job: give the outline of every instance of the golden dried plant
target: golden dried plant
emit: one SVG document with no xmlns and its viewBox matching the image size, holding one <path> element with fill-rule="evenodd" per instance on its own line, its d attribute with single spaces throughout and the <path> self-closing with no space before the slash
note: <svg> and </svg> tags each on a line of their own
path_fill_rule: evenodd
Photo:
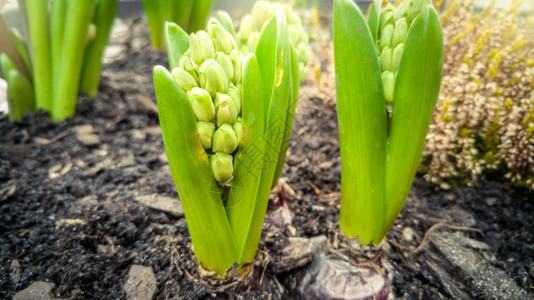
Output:
<svg viewBox="0 0 534 300">
<path fill-rule="evenodd" d="M 443 26 L 445 45 L 445 55 L 443 81 L 440 97 L 428 136 L 423 158 L 422 170 L 426 179 L 447 189 L 451 183 L 460 184 L 473 184 L 482 175 L 491 174 L 504 177 L 513 184 L 534 190 L 534 38 L 534 19 L 532 11 L 526 11 L 522 0 L 514 0 L 506 8 L 497 8 L 494 0 L 482 10 L 475 10 L 474 0 L 450 0 L 441 9 L 441 19 Z"/>
</svg>

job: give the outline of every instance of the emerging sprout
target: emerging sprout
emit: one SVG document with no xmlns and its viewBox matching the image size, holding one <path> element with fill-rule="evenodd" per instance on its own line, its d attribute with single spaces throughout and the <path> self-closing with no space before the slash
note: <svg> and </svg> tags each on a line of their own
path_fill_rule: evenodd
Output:
<svg viewBox="0 0 534 300">
<path fill-rule="evenodd" d="M 389 3 L 381 12 L 381 0 L 375 0 L 367 22 L 356 5 L 350 0 L 334 0 L 333 19 L 334 44 L 336 75 L 337 104 L 339 124 L 342 175 L 341 182 L 341 209 L 339 223 L 345 234 L 358 237 L 363 244 L 380 243 L 401 210 L 410 189 L 421 155 L 441 84 L 443 57 L 443 44 L 441 28 L 438 15 L 428 0 L 403 0 L 397 9 Z"/>
</svg>

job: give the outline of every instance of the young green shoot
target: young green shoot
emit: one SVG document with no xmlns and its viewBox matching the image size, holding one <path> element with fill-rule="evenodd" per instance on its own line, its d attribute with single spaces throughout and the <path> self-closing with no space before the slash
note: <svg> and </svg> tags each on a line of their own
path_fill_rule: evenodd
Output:
<svg viewBox="0 0 534 300">
<path fill-rule="evenodd" d="M 405 0 L 396 8 L 390 4 L 381 10 L 381 0 L 375 0 L 367 22 L 358 7 L 351 0 L 335 0 L 333 11 L 334 52 L 336 71 L 336 82 L 342 175 L 341 182 L 341 209 L 339 223 L 345 235 L 358 237 L 363 244 L 380 243 L 400 212 L 411 187 L 421 155 L 439 92 L 441 82 L 443 59 L 443 39 L 438 15 L 429 0 Z"/>
</svg>

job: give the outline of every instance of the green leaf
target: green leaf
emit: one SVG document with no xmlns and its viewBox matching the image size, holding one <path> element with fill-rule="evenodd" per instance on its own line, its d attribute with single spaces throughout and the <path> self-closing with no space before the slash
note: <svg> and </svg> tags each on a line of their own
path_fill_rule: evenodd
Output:
<svg viewBox="0 0 534 300">
<path fill-rule="evenodd" d="M 258 197 L 263 167 L 263 157 L 265 149 L 265 129 L 264 94 L 260 69 L 255 55 L 251 53 L 245 57 L 243 64 L 242 101 L 243 139 L 235 158 L 235 173 L 227 205 L 227 214 L 235 236 L 238 252 L 243 253 L 255 252 L 257 247 L 251 239 L 250 232 L 253 227 L 263 226 L 261 220 L 254 219 L 254 211 L 261 201 Z M 240 254 L 239 264 L 245 262 Z"/>
<path fill-rule="evenodd" d="M 163 35 L 164 26 L 165 22 L 165 0 L 142 0 L 143 7 L 145 11 L 150 32 L 151 43 L 154 48 L 163 50 L 165 47 Z"/>
<path fill-rule="evenodd" d="M 222 274 L 237 261 L 237 251 L 233 233 L 227 218 L 225 209 L 218 189 L 218 185 L 212 174 L 208 158 L 202 146 L 197 128 L 193 110 L 184 92 L 179 87 L 169 72 L 161 66 L 155 66 L 154 71 L 154 84 L 156 95 L 160 122 L 162 130 L 164 144 L 168 159 L 171 172 L 180 197 L 197 259 L 206 268 Z"/>
<path fill-rule="evenodd" d="M 86 48 L 84 57 L 84 61 L 82 69 L 81 90 L 85 92 L 91 97 L 95 96 L 98 90 L 98 86 L 100 77 L 100 73 L 102 66 L 102 57 L 106 46 L 108 42 L 110 33 L 114 18 L 117 12 L 118 6 L 118 0 L 99 0 L 97 5 L 93 22 L 97 28 L 97 34 L 95 40 L 90 43 Z"/>
<path fill-rule="evenodd" d="M 52 63 L 52 77 L 55 81 L 59 76 L 61 62 L 62 56 L 62 51 L 64 39 L 64 35 L 66 28 L 65 24 L 68 4 L 68 0 L 55 0 L 52 2 L 52 6 L 50 18 L 50 47 Z"/>
<path fill-rule="evenodd" d="M 368 20 L 368 25 L 370 29 L 373 40 L 376 43 L 378 36 L 380 21 L 380 16 L 382 0 L 374 0 L 372 4 L 371 3 L 372 6 Z"/>
<path fill-rule="evenodd" d="M 25 112 L 31 112 L 35 110 L 34 96 L 34 92 L 33 87 L 29 81 L 16 69 L 12 69 L 9 73 L 7 81 L 8 83 L 8 94 L 9 116 L 9 120 L 12 121 L 21 119 L 24 115 Z"/>
<path fill-rule="evenodd" d="M 389 230 L 400 211 L 408 194 L 419 163 L 429 127 L 439 93 L 442 75 L 443 57 L 443 43 L 442 32 L 439 17 L 433 7 L 427 6 L 423 11 L 414 21 L 409 31 L 405 47 L 397 73 L 393 104 L 393 114 L 391 120 L 386 179 L 387 186 L 386 193 L 388 212 L 384 231 Z"/>
<path fill-rule="evenodd" d="M 166 2 L 165 6 L 166 16 L 166 21 L 173 22 L 177 24 L 185 30 L 189 32 L 189 25 L 191 21 L 191 16 L 193 7 L 195 0 L 165 0 Z"/>
<path fill-rule="evenodd" d="M 216 15 L 216 19 L 218 20 L 225 30 L 229 32 L 233 37 L 236 41 L 238 40 L 235 32 L 234 27 L 232 20 L 230 16 L 227 12 L 223 11 L 218 11 Z"/>
<path fill-rule="evenodd" d="M 284 129 L 284 136 L 282 142 L 281 148 L 274 177 L 273 176 L 272 189 L 276 186 L 283 170 L 287 153 L 287 150 L 289 146 L 294 120 L 297 103 L 298 99 L 300 82 L 299 77 L 299 72 L 298 61 L 295 48 L 291 44 L 291 84 L 290 88 L 291 90 L 289 102 L 289 107 L 287 111 L 286 121 L 286 125 Z"/>
<path fill-rule="evenodd" d="M 189 35 L 180 27 L 176 23 L 166 22 L 166 36 L 165 34 L 169 60 L 169 64 L 171 70 L 179 66 L 180 59 L 189 48 Z"/>
<path fill-rule="evenodd" d="M 206 26 L 206 22 L 212 8 L 214 0 L 194 0 L 193 3 L 193 7 L 191 13 L 188 29 L 188 32 L 195 32 L 202 29 Z"/>
<path fill-rule="evenodd" d="M 341 182 L 341 209 L 339 222 L 345 234 L 352 236 L 357 235 L 363 244 L 381 242 L 378 238 L 383 231 L 383 223 L 385 212 L 385 167 L 387 132 L 386 108 L 382 88 L 380 68 L 372 36 L 364 17 L 356 5 L 351 0 L 335 0 L 333 11 L 334 54 L 336 70 L 337 105 L 340 143 L 342 177 Z"/>
<path fill-rule="evenodd" d="M 42 108 L 48 111 L 52 109 L 53 100 L 52 85 L 53 87 L 52 72 L 51 51 L 49 30 L 48 9 L 48 0 L 26 0 L 26 4 L 30 42 L 30 46 L 32 59 L 32 63 L 34 70 L 34 79 L 33 81 L 35 89 L 36 104 L 37 108 Z"/>
<path fill-rule="evenodd" d="M 84 54 L 83 48 L 85 47 L 88 28 L 94 14 L 95 0 L 70 0 L 66 12 L 65 29 L 61 52 L 61 59 L 57 76 L 54 80 L 54 86 L 52 113 L 53 120 L 57 122 L 72 117 L 75 113 Z"/>
<path fill-rule="evenodd" d="M 242 245 L 238 263 L 243 263 L 254 259 L 266 211 L 271 186 L 276 168 L 282 142 L 286 120 L 287 112 L 289 105 L 291 74 L 291 61 L 290 44 L 288 39 L 286 18 L 282 11 L 278 11 L 262 31 L 256 50 L 256 55 L 263 83 L 265 99 L 265 148 L 263 155 L 263 166 L 257 194 L 254 199 L 255 203 L 245 203 L 249 208 L 242 208 L 244 215 L 237 215 L 238 209 L 228 212 L 233 229 L 238 230 L 237 225 L 241 222 L 239 218 L 249 217 L 250 228 L 245 228 L 245 234 L 239 234 L 240 238 L 236 237 L 237 245 Z"/>
</svg>

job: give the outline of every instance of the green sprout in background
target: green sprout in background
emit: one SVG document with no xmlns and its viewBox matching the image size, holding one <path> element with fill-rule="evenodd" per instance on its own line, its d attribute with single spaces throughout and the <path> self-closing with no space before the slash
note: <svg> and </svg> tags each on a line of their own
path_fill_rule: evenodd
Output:
<svg viewBox="0 0 534 300">
<path fill-rule="evenodd" d="M 298 91 L 299 72 L 296 49 L 290 43 L 286 11 L 281 9 L 274 12 L 272 18 L 266 19 L 253 52 L 243 54 L 239 49 L 230 17 L 225 13 L 219 13 L 219 18 L 210 21 L 205 31 L 199 31 L 189 36 L 177 24 L 167 23 L 166 38 L 171 72 L 160 66 L 154 67 L 154 83 L 164 144 L 170 167 L 184 210 L 196 257 L 203 267 L 222 275 L 235 263 L 242 266 L 254 260 L 272 185 L 276 178 L 280 158 L 287 149 L 285 141 L 294 117 L 295 95 Z"/>
<path fill-rule="evenodd" d="M 0 21 L 0 36 L 3 46 L 0 47 L 3 75 L 8 84 L 8 95 L 10 110 L 10 120 L 20 119 L 26 110 L 30 112 L 36 109 L 43 109 L 49 112 L 55 122 L 74 116 L 78 92 L 85 92 L 91 97 L 96 96 L 102 64 L 101 58 L 108 40 L 111 27 L 118 8 L 118 0 L 53 0 L 49 11 L 49 0 L 20 0 L 19 6 L 23 19 L 27 21 L 29 41 L 25 41 L 17 30 L 12 30 L 10 36 L 5 35 L 6 28 L 4 23 Z M 15 47 L 15 52 L 8 50 Z"/>
<path fill-rule="evenodd" d="M 166 50 L 165 41 L 165 23 L 166 21 L 178 24 L 184 31 L 192 33 L 204 28 L 211 9 L 215 1 L 213 0 L 142 0 L 142 2 L 147 18 L 151 39 L 152 46 L 157 49 Z"/>
<path fill-rule="evenodd" d="M 335 0 L 333 11 L 334 50 L 336 73 L 337 101 L 342 172 L 340 225 L 344 233 L 350 237 L 357 236 L 363 244 L 379 244 L 392 225 L 403 206 L 414 178 L 424 145 L 426 136 L 440 89 L 443 61 L 443 39 L 439 18 L 430 0 L 403 0 L 397 8 L 390 4 L 381 10 L 381 0 L 375 0 L 367 22 L 357 6 L 351 0 Z"/>
</svg>

